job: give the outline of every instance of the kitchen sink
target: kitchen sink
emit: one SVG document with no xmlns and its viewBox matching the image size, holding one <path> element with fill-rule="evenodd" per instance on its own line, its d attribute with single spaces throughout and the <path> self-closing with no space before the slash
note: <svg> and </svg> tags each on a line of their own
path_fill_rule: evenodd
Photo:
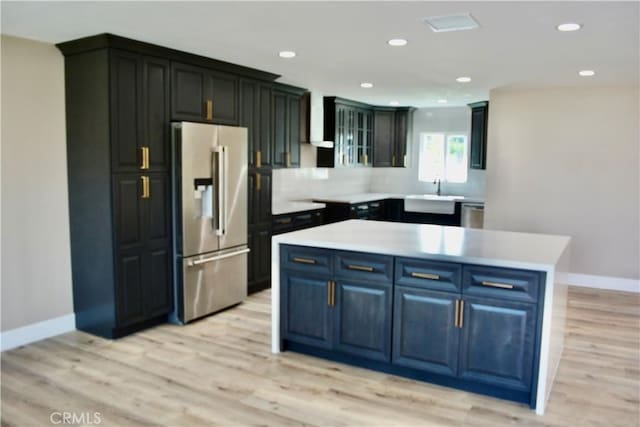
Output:
<svg viewBox="0 0 640 427">
<path fill-rule="evenodd" d="M 405 205 L 404 210 L 410 212 L 430 213 L 439 214 L 454 214 L 456 201 L 460 201 L 464 200 L 464 196 L 439 195 L 429 194 L 405 195 L 404 202 Z"/>
</svg>

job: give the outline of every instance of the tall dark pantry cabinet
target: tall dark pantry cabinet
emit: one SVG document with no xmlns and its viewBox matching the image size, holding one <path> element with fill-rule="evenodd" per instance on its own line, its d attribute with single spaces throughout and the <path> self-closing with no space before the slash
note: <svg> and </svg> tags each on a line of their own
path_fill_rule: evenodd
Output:
<svg viewBox="0 0 640 427">
<path fill-rule="evenodd" d="M 61 45 L 65 61 L 67 132 L 67 149 L 72 267 L 77 328 L 105 337 L 114 338 L 165 320 L 172 307 L 171 215 L 169 110 L 170 106 L 170 64 L 167 60 L 107 47 L 96 49 L 74 51 L 73 47 Z"/>
</svg>

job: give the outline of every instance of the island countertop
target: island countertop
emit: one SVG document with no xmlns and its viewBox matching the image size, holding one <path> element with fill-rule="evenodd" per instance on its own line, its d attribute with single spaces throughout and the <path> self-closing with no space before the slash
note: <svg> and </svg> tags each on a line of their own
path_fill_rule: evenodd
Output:
<svg viewBox="0 0 640 427">
<path fill-rule="evenodd" d="M 458 227 L 361 220 L 354 219 L 274 236 L 272 241 L 276 244 L 289 244 L 323 248 L 421 258 L 544 271 L 553 269 L 569 244 L 571 237 L 466 228 Z"/>
<path fill-rule="evenodd" d="M 359 220 L 349 220 L 273 236 L 272 241 L 272 291 L 272 353 L 281 352 L 280 317 L 281 313 L 280 300 L 280 245 L 294 245 L 337 250 L 444 261 L 462 264 L 472 264 L 544 272 L 543 287 L 545 296 L 539 303 L 542 308 L 537 379 L 537 387 L 535 391 L 536 413 L 543 415 L 563 349 L 568 276 L 570 257 L 570 236 L 561 236 L 430 225 Z"/>
</svg>

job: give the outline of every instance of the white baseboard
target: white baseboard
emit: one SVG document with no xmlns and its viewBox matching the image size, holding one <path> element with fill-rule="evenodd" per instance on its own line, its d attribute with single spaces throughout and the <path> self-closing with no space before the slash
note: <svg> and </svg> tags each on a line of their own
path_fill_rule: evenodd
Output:
<svg viewBox="0 0 640 427">
<path fill-rule="evenodd" d="M 5 351 L 27 344 L 57 335 L 75 330 L 75 316 L 73 313 L 67 315 L 32 324 L 0 333 L 0 351 Z"/>
<path fill-rule="evenodd" d="M 640 293 L 640 280 L 624 278 L 603 276 L 568 273 L 568 279 L 569 285 L 602 289 L 620 291 Z"/>
</svg>

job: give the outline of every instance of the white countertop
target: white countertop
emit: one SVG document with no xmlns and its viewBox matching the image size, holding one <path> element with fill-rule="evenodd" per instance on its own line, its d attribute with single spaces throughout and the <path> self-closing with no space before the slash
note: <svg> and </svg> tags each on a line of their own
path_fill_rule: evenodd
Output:
<svg viewBox="0 0 640 427">
<path fill-rule="evenodd" d="M 390 193 L 362 193 L 339 196 L 335 196 L 313 197 L 314 201 L 329 203 L 341 203 L 354 204 L 387 199 L 403 199 L 407 197 L 416 198 L 422 198 L 427 199 L 432 198 L 436 195 L 428 194 L 412 194 Z M 467 196 L 452 196 L 456 198 L 455 202 L 474 203 L 484 203 L 484 199 L 479 197 Z"/>
<path fill-rule="evenodd" d="M 432 225 L 360 220 L 350 220 L 283 234 L 273 237 L 273 244 L 290 244 L 326 248 L 422 258 L 535 270 L 551 271 L 555 266 L 570 242 L 570 237 L 455 227 Z"/>
<path fill-rule="evenodd" d="M 278 215 L 319 209 L 323 209 L 327 206 L 323 203 L 310 202 L 302 201 L 274 201 L 272 205 L 272 215 Z"/>
</svg>

